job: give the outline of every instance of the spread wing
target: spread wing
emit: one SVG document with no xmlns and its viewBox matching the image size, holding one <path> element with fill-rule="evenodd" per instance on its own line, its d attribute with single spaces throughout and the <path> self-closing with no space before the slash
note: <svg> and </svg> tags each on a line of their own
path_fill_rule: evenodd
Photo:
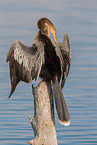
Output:
<svg viewBox="0 0 97 145">
<path fill-rule="evenodd" d="M 64 37 L 63 43 L 58 44 L 58 45 L 60 49 L 61 54 L 63 59 L 61 61 L 63 62 L 62 66 L 63 68 L 62 75 L 62 80 L 61 85 L 62 89 L 65 83 L 65 81 L 68 75 L 70 67 L 71 61 L 71 48 L 70 41 L 66 33 L 65 32 Z"/>
<path fill-rule="evenodd" d="M 71 49 L 70 40 L 65 32 L 64 36 L 63 43 L 59 43 L 55 44 L 53 40 L 51 39 L 52 44 L 55 46 L 56 53 L 57 55 L 60 59 L 61 73 L 61 81 L 62 79 L 61 84 L 61 88 L 63 88 L 67 77 L 69 72 L 71 61 Z"/>
<path fill-rule="evenodd" d="M 37 44 L 32 46 L 33 47 L 28 47 L 22 44 L 19 40 L 15 40 L 10 49 L 7 56 L 6 62 L 10 61 L 9 62 L 10 72 L 11 88 L 11 92 L 9 96 L 10 98 L 13 92 L 14 92 L 17 85 L 20 81 L 23 81 L 29 83 L 34 79 L 37 81 L 37 80 L 39 77 L 41 70 L 42 66 L 44 63 L 44 46 L 42 42 L 38 42 Z"/>
</svg>

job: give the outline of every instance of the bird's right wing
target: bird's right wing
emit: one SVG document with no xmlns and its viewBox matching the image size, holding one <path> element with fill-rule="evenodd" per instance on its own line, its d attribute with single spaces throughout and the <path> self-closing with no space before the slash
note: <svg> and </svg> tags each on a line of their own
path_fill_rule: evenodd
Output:
<svg viewBox="0 0 97 145">
<path fill-rule="evenodd" d="M 56 43 L 51 39 L 52 44 L 55 46 L 56 55 L 58 56 L 60 60 L 61 72 L 61 87 L 62 89 L 64 85 L 69 72 L 71 61 L 71 49 L 70 40 L 65 32 L 64 36 L 63 43 Z"/>
<path fill-rule="evenodd" d="M 31 47 L 28 47 L 22 44 L 19 40 L 15 40 L 10 49 L 7 56 L 6 62 L 10 61 L 9 62 L 10 71 L 11 87 L 11 92 L 9 96 L 10 97 L 15 90 L 16 87 L 19 82 L 22 81 L 29 83 L 34 79 L 37 81 L 37 80 L 39 77 L 41 70 L 42 66 L 44 63 L 44 46 L 42 42 L 39 42 Z"/>
<path fill-rule="evenodd" d="M 63 74 L 62 78 L 61 87 L 63 88 L 64 85 L 69 72 L 71 61 L 71 49 L 70 40 L 65 32 L 64 36 L 63 43 L 58 44 L 62 55 L 64 64 L 63 65 Z"/>
</svg>

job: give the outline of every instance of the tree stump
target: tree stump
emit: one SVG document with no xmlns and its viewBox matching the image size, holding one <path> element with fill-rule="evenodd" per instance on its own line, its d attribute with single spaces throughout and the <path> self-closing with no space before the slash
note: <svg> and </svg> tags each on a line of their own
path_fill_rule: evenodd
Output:
<svg viewBox="0 0 97 145">
<path fill-rule="evenodd" d="M 37 87 L 33 86 L 32 87 L 34 98 L 34 116 L 33 118 L 29 117 L 30 118 L 30 122 L 32 125 L 33 131 L 34 129 L 34 134 L 35 138 L 34 139 L 29 141 L 29 144 L 34 145 L 57 145 L 56 132 L 55 128 L 55 124 L 54 107 L 53 94 L 51 84 L 52 83 L 48 82 L 41 81 Z"/>
</svg>

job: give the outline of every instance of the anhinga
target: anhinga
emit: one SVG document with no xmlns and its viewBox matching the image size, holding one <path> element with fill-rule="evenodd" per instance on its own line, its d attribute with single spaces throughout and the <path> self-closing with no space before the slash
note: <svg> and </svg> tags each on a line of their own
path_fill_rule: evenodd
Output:
<svg viewBox="0 0 97 145">
<path fill-rule="evenodd" d="M 60 122 L 66 126 L 70 124 L 70 118 L 68 110 L 65 101 L 62 91 L 66 78 L 69 72 L 70 65 L 71 59 L 71 53 L 70 41 L 67 35 L 64 36 L 66 36 L 66 40 L 67 42 L 65 47 L 63 46 L 64 42 L 60 44 L 58 42 L 56 36 L 56 31 L 55 27 L 51 21 L 46 18 L 42 18 L 38 21 L 37 25 L 39 29 L 39 31 L 35 37 L 35 41 L 31 47 L 28 47 L 22 44 L 19 40 L 15 40 L 10 49 L 7 56 L 6 62 L 10 61 L 9 62 L 10 71 L 11 87 L 11 92 L 9 96 L 10 98 L 16 87 L 19 82 L 22 81 L 29 83 L 34 79 L 36 80 L 40 77 L 45 79 L 47 81 L 52 81 L 53 87 L 53 92 L 55 100 L 56 107 L 59 119 Z M 49 37 L 49 31 L 51 32 L 54 38 L 55 42 Z"/>
</svg>

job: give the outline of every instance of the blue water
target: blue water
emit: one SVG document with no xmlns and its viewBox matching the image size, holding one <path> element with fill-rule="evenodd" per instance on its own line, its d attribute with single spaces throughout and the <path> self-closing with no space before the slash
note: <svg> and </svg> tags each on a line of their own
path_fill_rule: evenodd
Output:
<svg viewBox="0 0 97 145">
<path fill-rule="evenodd" d="M 60 43 L 62 42 L 65 31 L 67 33 L 71 41 L 72 57 L 71 67 L 70 72 L 63 90 L 64 95 L 67 103 L 71 118 L 71 125 L 68 127 L 64 127 L 59 123 L 56 111 L 55 110 L 56 125 L 56 129 L 57 135 L 58 145 L 90 145 L 97 144 L 97 1 L 95 0 L 52 0 L 26 0 L 14 0 L 4 0 L 0 2 L 0 145 L 24 145 L 28 144 L 28 141 L 34 138 L 34 134 L 29 121 L 28 116 L 29 115 L 33 116 L 34 108 L 33 103 L 33 99 L 31 85 L 32 84 L 20 83 L 12 97 L 13 98 L 7 99 L 10 92 L 10 85 L 9 68 L 7 63 L 6 65 L 6 56 L 9 49 L 14 40 L 18 39 L 19 40 L 26 45 L 31 46 L 33 42 L 38 29 L 36 24 L 38 19 L 42 17 L 46 17 L 50 19 L 55 25 L 57 30 L 57 37 Z"/>
</svg>

